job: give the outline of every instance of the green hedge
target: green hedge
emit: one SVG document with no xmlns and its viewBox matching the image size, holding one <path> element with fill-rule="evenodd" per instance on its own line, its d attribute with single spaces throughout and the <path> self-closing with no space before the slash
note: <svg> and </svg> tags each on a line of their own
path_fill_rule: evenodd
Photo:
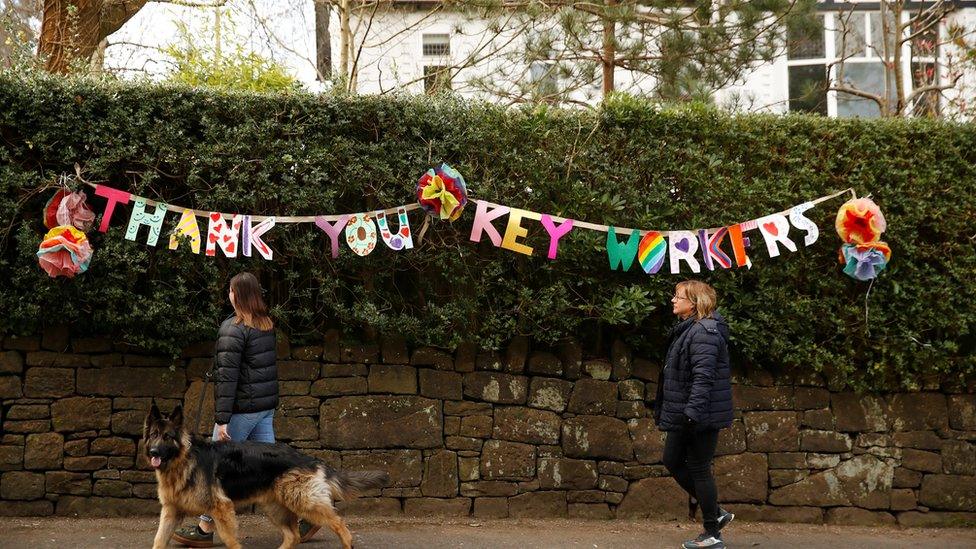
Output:
<svg viewBox="0 0 976 549">
<path fill-rule="evenodd" d="M 209 339 L 226 308 L 226 280 L 242 268 L 260 273 L 280 324 L 295 340 L 315 341 L 331 326 L 355 335 L 401 334 L 413 343 L 451 347 L 465 340 L 496 348 L 516 334 L 530 335 L 543 344 L 576 334 L 598 353 L 615 337 L 623 337 L 649 356 L 659 356 L 671 318 L 669 299 L 679 275 L 609 271 L 602 233 L 577 229 L 561 243 L 558 260 L 545 259 L 546 235 L 539 223 L 526 222 L 537 255 L 529 257 L 468 240 L 474 207 L 457 224 L 434 222 L 420 247 L 397 254 L 383 248 L 362 259 L 344 248 L 338 260 L 330 259 L 328 238 L 311 225 L 277 227 L 270 234 L 276 260 L 231 260 L 178 253 L 123 239 L 129 207 L 120 208 L 108 234 L 91 233 L 95 255 L 89 272 L 72 280 L 51 280 L 37 267 L 34 253 L 43 233 L 40 212 L 58 176 L 79 163 L 90 180 L 202 210 L 288 215 L 350 212 L 411 202 L 416 179 L 430 166 L 445 160 L 463 172 L 473 197 L 591 222 L 649 228 L 692 228 L 744 221 L 848 187 L 873 195 L 886 214 L 893 261 L 871 290 L 865 326 L 865 285 L 841 273 L 832 221 L 842 197 L 808 212 L 821 228 L 820 241 L 795 253 L 770 260 L 761 246 L 752 250 L 754 268 L 703 274 L 720 292 L 722 308 L 731 321 L 737 362 L 779 371 L 785 367 L 834 372 L 858 388 L 914 386 L 929 373 L 961 378 L 973 372 L 976 282 L 976 127 L 927 121 L 855 121 L 802 116 L 732 116 L 701 107 L 666 110 L 623 96 L 610 98 L 599 111 L 515 110 L 450 99 L 233 94 L 151 85 L 130 85 L 0 75 L 0 280 L 0 331 L 33 334 L 48 324 L 72 323 L 77 331 L 112 334 L 138 345 L 174 350 L 190 341 Z M 423 218 L 416 212 L 410 219 L 416 231 Z M 93 196 L 90 201 L 100 213 L 104 200 Z"/>
</svg>

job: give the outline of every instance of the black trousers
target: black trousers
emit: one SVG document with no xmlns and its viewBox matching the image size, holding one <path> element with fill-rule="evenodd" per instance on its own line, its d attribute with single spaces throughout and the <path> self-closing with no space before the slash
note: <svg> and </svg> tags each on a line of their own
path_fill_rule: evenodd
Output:
<svg viewBox="0 0 976 549">
<path fill-rule="evenodd" d="M 711 467 L 717 445 L 719 430 L 695 431 L 690 428 L 677 431 L 668 431 L 663 454 L 663 462 L 679 485 L 700 503 L 705 531 L 710 534 L 717 534 L 718 504 L 717 491 Z"/>
</svg>

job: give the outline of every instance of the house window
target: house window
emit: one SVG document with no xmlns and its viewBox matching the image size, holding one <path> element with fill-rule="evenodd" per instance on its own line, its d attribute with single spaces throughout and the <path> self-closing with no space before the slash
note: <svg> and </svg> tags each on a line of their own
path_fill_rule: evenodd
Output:
<svg viewBox="0 0 976 549">
<path fill-rule="evenodd" d="M 447 34 L 423 34 L 422 39 L 422 52 L 424 57 L 446 57 L 450 55 L 450 36 Z"/>
<path fill-rule="evenodd" d="M 451 71 L 451 67 L 446 65 L 428 65 L 423 68 L 424 74 L 424 85 L 425 93 L 430 94 L 452 90 Z"/>
<path fill-rule="evenodd" d="M 529 66 L 529 77 L 534 89 L 535 94 L 540 98 L 552 97 L 558 93 L 558 77 L 555 63 L 544 61 L 532 61 Z"/>
<path fill-rule="evenodd" d="M 788 29 L 787 68 L 790 111 L 809 112 L 842 117 L 880 117 L 880 108 L 875 101 L 850 93 L 828 90 L 832 82 L 884 97 L 890 102 L 896 101 L 899 87 L 909 90 L 939 83 L 938 56 L 938 26 L 912 40 L 910 55 L 903 56 L 904 82 L 894 82 L 894 71 L 885 71 L 883 59 L 893 59 L 894 38 L 890 30 L 896 23 L 890 13 L 883 22 L 881 12 L 849 11 L 818 14 L 816 18 L 821 27 L 804 25 Z M 939 95 L 936 90 L 919 95 L 911 106 L 915 114 L 937 114 L 939 107 Z M 908 21 L 912 15 L 906 12 L 904 21 Z"/>
</svg>

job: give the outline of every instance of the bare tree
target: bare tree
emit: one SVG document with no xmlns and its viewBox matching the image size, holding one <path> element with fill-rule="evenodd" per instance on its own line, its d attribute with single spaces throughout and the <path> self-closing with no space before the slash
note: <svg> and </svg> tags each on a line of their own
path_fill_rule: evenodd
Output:
<svg viewBox="0 0 976 549">
<path fill-rule="evenodd" d="M 0 66 L 12 66 L 22 57 L 25 50 L 35 47 L 37 40 L 36 23 L 40 20 L 41 10 L 41 0 L 6 0 L 0 10 Z"/>
<path fill-rule="evenodd" d="M 883 117 L 897 117 L 914 115 L 935 116 L 939 115 L 939 98 L 948 90 L 955 89 L 964 73 L 962 62 L 973 57 L 974 48 L 972 43 L 973 31 L 951 21 L 950 14 L 956 9 L 953 2 L 938 0 L 920 9 L 906 0 L 883 0 L 878 3 L 880 12 L 873 26 L 872 37 L 865 37 L 863 27 L 864 15 L 853 11 L 841 12 L 836 15 L 840 44 L 837 60 L 828 66 L 833 75 L 828 88 L 846 98 L 858 98 L 875 104 Z M 851 77 L 856 57 L 863 57 L 866 47 L 872 56 L 880 59 L 880 65 L 884 75 L 880 86 L 867 86 Z"/>
<path fill-rule="evenodd" d="M 316 50 L 316 70 L 317 76 L 320 81 L 325 81 L 332 77 L 332 60 L 331 35 L 329 26 L 331 14 L 331 3 L 327 0 L 314 0 L 315 24 Z"/>
</svg>

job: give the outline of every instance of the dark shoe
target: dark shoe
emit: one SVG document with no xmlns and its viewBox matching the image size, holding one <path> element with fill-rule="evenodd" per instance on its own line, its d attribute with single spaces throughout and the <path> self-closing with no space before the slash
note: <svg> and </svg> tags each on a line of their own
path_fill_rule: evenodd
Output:
<svg viewBox="0 0 976 549">
<path fill-rule="evenodd" d="M 701 549 L 705 548 L 710 549 L 725 549 L 725 545 L 721 538 L 721 535 L 717 533 L 715 534 L 701 533 L 696 539 L 684 542 L 681 547 L 684 549 Z"/>
<path fill-rule="evenodd" d="M 720 531 L 734 519 L 735 515 L 732 513 L 720 508 L 719 511 L 719 517 L 717 521 L 717 526 Z"/>
<path fill-rule="evenodd" d="M 298 524 L 300 536 L 300 543 L 303 543 L 309 541 L 321 527 L 321 526 L 313 524 L 302 519 L 300 519 Z"/>
<path fill-rule="evenodd" d="M 191 525 L 178 530 L 173 534 L 172 539 L 176 542 L 184 546 L 195 548 L 204 548 L 215 547 L 214 534 L 203 532 L 198 525 Z"/>
</svg>

